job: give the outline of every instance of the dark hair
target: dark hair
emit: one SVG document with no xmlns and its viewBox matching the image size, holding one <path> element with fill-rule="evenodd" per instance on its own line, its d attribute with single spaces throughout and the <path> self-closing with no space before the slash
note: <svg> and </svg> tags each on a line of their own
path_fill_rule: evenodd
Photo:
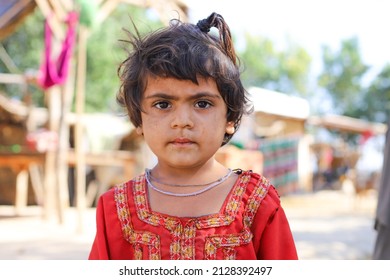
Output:
<svg viewBox="0 0 390 280">
<path fill-rule="evenodd" d="M 249 101 L 247 97 L 247 93 L 242 84 L 240 78 L 239 60 L 235 53 L 230 30 L 222 16 L 214 12 L 207 18 L 200 21 L 196 24 L 184 23 L 177 19 L 171 20 L 169 26 L 157 30 L 143 37 L 139 33 L 135 26 L 135 35 L 128 31 L 129 39 L 122 41 L 131 45 L 128 57 L 118 66 L 118 74 L 121 84 L 117 99 L 120 105 L 125 106 L 131 122 L 137 127 L 141 125 L 142 97 L 149 76 L 167 77 L 182 80 L 190 80 L 197 84 L 197 77 L 211 78 L 215 80 L 219 91 L 227 106 L 227 121 L 233 121 L 236 132 L 240 124 L 242 115 L 250 112 Z M 227 143 L 234 136 L 226 133 L 222 145 Z M 208 32 L 212 27 L 218 28 L 219 37 Z"/>
</svg>

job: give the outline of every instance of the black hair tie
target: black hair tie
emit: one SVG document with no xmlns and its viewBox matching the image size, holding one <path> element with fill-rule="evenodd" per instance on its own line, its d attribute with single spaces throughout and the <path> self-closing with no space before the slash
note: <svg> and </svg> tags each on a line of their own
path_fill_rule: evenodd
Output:
<svg viewBox="0 0 390 280">
<path fill-rule="evenodd" d="M 199 20 L 197 24 L 197 26 L 202 32 L 207 33 L 210 31 L 210 25 L 207 19 L 202 19 L 204 20 Z"/>
<path fill-rule="evenodd" d="M 241 175 L 243 172 L 243 170 L 239 168 L 235 169 L 233 169 L 233 172 L 238 175 Z"/>
</svg>

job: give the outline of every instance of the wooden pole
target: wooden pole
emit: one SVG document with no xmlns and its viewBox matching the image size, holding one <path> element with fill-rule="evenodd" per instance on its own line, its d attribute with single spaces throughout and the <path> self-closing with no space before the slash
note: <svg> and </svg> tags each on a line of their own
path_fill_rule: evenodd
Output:
<svg viewBox="0 0 390 280">
<path fill-rule="evenodd" d="M 97 16 L 97 21 L 98 23 L 102 23 L 116 8 L 118 4 L 119 4 L 121 0 L 106 0 L 102 5 L 99 10 L 99 12 Z"/>
<path fill-rule="evenodd" d="M 60 99 L 61 105 L 59 109 L 60 113 L 59 115 L 58 134 L 58 142 L 56 152 L 56 160 L 55 164 L 56 170 L 56 203 L 58 215 L 61 224 L 64 222 L 65 209 L 69 207 L 69 195 L 68 172 L 68 162 L 69 140 L 69 124 L 67 120 L 68 113 L 70 112 L 71 103 L 72 101 L 74 88 L 73 83 L 74 82 L 73 75 L 72 66 L 70 72 L 68 76 L 68 79 L 65 85 L 61 87 L 61 94 Z"/>
<path fill-rule="evenodd" d="M 82 233 L 83 229 L 84 212 L 86 207 L 86 169 L 85 152 L 83 148 L 83 142 L 84 128 L 82 116 L 84 112 L 85 92 L 86 68 L 86 61 L 88 32 L 87 28 L 81 25 L 79 30 L 78 43 L 77 66 L 77 76 L 75 105 L 76 109 L 75 138 L 76 168 L 76 204 L 79 218 L 78 223 L 78 231 Z"/>
<path fill-rule="evenodd" d="M 27 205 L 28 195 L 28 169 L 22 168 L 21 169 L 17 171 L 16 184 L 16 195 L 15 204 L 16 214 L 21 216 L 23 211 Z"/>
<path fill-rule="evenodd" d="M 56 177 L 58 173 L 56 167 L 56 151 L 50 149 L 46 152 L 45 161 L 45 171 L 44 186 L 45 190 L 44 197 L 44 217 L 47 219 L 51 219 L 56 214 L 58 214 L 57 195 L 58 190 L 56 185 L 57 181 Z M 58 128 L 60 115 L 59 115 L 61 103 L 60 102 L 60 95 L 61 93 L 59 87 L 55 86 L 44 91 L 47 99 L 47 104 L 49 116 L 48 117 L 48 129 L 50 132 L 58 134 Z M 60 223 L 62 223 L 62 217 L 56 216 L 59 217 Z"/>
<path fill-rule="evenodd" d="M 48 2 L 47 0 L 35 0 L 35 1 L 40 9 L 44 17 L 48 19 L 48 22 L 56 37 L 60 39 L 64 38 L 65 36 L 65 31 L 62 29 L 61 22 L 63 19 L 58 18 L 59 15 L 55 14 Z"/>
<path fill-rule="evenodd" d="M 3 84 L 24 84 L 26 83 L 26 79 L 24 75 L 18 74 L 12 74 L 4 73 L 0 73 L 0 83 Z"/>
</svg>

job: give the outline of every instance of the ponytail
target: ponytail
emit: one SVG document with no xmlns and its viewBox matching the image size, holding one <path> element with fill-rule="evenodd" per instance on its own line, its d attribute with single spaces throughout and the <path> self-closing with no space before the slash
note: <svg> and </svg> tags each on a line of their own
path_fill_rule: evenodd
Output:
<svg viewBox="0 0 390 280">
<path fill-rule="evenodd" d="M 227 56 L 231 59 L 235 66 L 237 66 L 237 57 L 234 48 L 231 33 L 229 27 L 221 15 L 214 12 L 210 16 L 205 19 L 198 21 L 197 26 L 201 31 L 207 34 L 210 30 L 213 27 L 217 28 L 219 32 L 219 40 L 222 47 Z"/>
</svg>

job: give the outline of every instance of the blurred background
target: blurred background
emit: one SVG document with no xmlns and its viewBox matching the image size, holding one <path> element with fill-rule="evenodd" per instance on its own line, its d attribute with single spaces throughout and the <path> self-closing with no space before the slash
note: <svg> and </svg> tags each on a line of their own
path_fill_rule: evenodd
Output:
<svg viewBox="0 0 390 280">
<path fill-rule="evenodd" d="M 374 223 L 378 186 L 382 168 L 384 142 L 390 110 L 390 40 L 386 39 L 386 13 L 390 7 L 389 1 L 339 1 L 277 0 L 273 1 L 163 0 L 0 0 L 0 259 L 86 259 L 94 236 L 94 210 L 98 196 L 116 184 L 129 179 L 155 163 L 154 156 L 135 133 L 124 112 L 115 102 L 119 84 L 116 69 L 125 56 L 125 29 L 134 30 L 132 20 L 141 33 L 167 25 L 171 17 L 194 23 L 215 11 L 221 14 L 229 24 L 241 62 L 242 80 L 254 104 L 254 113 L 244 118 L 240 129 L 231 142 L 219 151 L 216 158 L 228 167 L 255 170 L 270 179 L 277 189 L 290 222 L 301 259 L 370 259 L 375 238 Z"/>
</svg>

